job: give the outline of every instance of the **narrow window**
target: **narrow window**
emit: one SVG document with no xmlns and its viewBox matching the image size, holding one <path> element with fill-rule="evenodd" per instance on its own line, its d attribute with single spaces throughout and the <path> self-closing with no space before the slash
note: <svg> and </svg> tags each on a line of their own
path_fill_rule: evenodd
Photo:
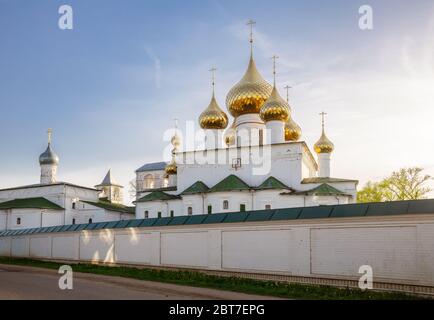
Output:
<svg viewBox="0 0 434 320">
<path fill-rule="evenodd" d="M 210 205 L 208 205 L 208 214 L 212 214 L 212 206 Z"/>
<path fill-rule="evenodd" d="M 224 200 L 223 203 L 223 209 L 229 209 L 229 204 L 228 200 Z"/>
<path fill-rule="evenodd" d="M 17 218 L 17 222 L 16 223 L 17 225 L 21 225 L 21 218 Z"/>
<path fill-rule="evenodd" d="M 161 218 L 162 215 L 161 212 L 158 212 L 157 216 L 159 217 L 157 218 Z"/>
<path fill-rule="evenodd" d="M 144 218 L 147 219 L 149 218 L 149 213 L 147 209 L 144 213 Z"/>
<path fill-rule="evenodd" d="M 75 225 L 76 223 L 76 219 L 74 217 L 72 220 L 72 224 Z"/>
<path fill-rule="evenodd" d="M 90 218 L 88 222 L 90 225 L 93 221 L 92 218 Z"/>
<path fill-rule="evenodd" d="M 172 209 L 170 212 L 170 216 L 173 217 L 174 217 L 174 212 Z"/>
<path fill-rule="evenodd" d="M 76 209 L 76 204 L 74 201 L 72 204 L 72 209 Z"/>
<path fill-rule="evenodd" d="M 265 204 L 265 209 L 268 210 L 272 209 L 271 208 L 271 205 L 267 204 L 266 206 Z"/>
<path fill-rule="evenodd" d="M 193 213 L 193 208 L 192 207 L 188 207 L 187 212 L 189 213 L 187 214 L 191 216 Z"/>
<path fill-rule="evenodd" d="M 242 212 L 246 211 L 246 205 L 244 204 L 240 204 L 240 211 Z"/>
<path fill-rule="evenodd" d="M 259 131 L 259 145 L 262 146 L 263 144 L 264 136 L 263 131 L 261 128 Z"/>
</svg>

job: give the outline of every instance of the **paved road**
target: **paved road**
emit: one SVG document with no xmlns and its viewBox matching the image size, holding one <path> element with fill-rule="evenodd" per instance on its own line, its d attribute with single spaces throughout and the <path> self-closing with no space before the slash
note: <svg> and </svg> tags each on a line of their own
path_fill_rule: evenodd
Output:
<svg viewBox="0 0 434 320">
<path fill-rule="evenodd" d="M 131 279 L 88 274 L 74 273 L 73 290 L 60 290 L 58 284 L 60 276 L 56 270 L 52 270 L 29 267 L 14 266 L 4 265 L 0 264 L 0 299 L 63 299 L 95 300 L 98 299 L 143 299 L 147 300 L 176 299 L 185 299 L 189 300 L 198 299 L 231 299 L 244 300 L 267 299 L 267 297 L 210 289 L 198 288 Z"/>
</svg>

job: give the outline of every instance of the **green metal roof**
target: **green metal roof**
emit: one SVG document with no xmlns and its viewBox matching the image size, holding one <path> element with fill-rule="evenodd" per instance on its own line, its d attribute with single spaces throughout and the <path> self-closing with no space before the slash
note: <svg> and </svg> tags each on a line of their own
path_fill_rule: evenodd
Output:
<svg viewBox="0 0 434 320">
<path fill-rule="evenodd" d="M 157 201 L 161 201 L 177 199 L 181 199 L 181 197 L 179 196 L 168 194 L 164 192 L 160 191 L 154 191 L 136 201 L 138 202 L 142 202 Z"/>
<path fill-rule="evenodd" d="M 343 182 L 354 182 L 358 183 L 358 180 L 346 179 L 340 178 L 322 177 L 313 177 L 311 178 L 306 178 L 301 181 L 302 184 L 320 183 L 324 183 Z"/>
<path fill-rule="evenodd" d="M 347 194 L 333 187 L 326 183 L 321 184 L 321 185 L 309 190 L 296 192 L 295 194 L 315 195 L 321 196 L 334 195 L 347 195 Z"/>
<path fill-rule="evenodd" d="M 392 216 L 423 214 L 430 214 L 434 215 L 434 199 L 428 200 L 420 200 L 373 203 L 308 207 L 277 209 L 252 211 L 231 213 L 221 213 L 201 215 L 155 218 L 136 220 L 128 220 L 98 223 L 48 227 L 16 230 L 0 231 L 0 237 L 13 236 L 22 236 L 30 234 L 65 232 L 71 232 L 85 230 L 112 229 L 135 227 L 158 227 L 188 225 L 200 225 L 226 223 L 258 222 L 273 221 L 284 221 L 300 219 L 323 219 L 353 217 L 386 216 Z"/>
<path fill-rule="evenodd" d="M 211 188 L 208 192 L 221 192 L 237 190 L 250 190 L 251 188 L 242 180 L 238 177 L 234 175 L 230 175 L 221 181 Z"/>
<path fill-rule="evenodd" d="M 265 180 L 262 184 L 255 188 L 255 189 L 259 190 L 276 189 L 288 189 L 290 188 L 277 179 L 272 176 L 271 176 Z"/>
<path fill-rule="evenodd" d="M 47 209 L 58 210 L 62 210 L 64 209 L 60 206 L 42 197 L 35 197 L 37 198 L 32 198 L 16 199 L 9 201 L 0 203 L 0 210 L 13 209 Z"/>
<path fill-rule="evenodd" d="M 116 204 L 106 201 L 101 200 L 97 202 L 80 200 L 82 201 L 81 202 L 98 207 L 104 209 L 118 212 L 134 214 L 135 213 L 135 209 L 134 207 L 130 207 L 120 204 Z"/>
<path fill-rule="evenodd" d="M 205 193 L 209 191 L 209 187 L 201 181 L 197 181 L 192 185 L 181 193 L 181 195 L 190 195 L 194 194 Z"/>
</svg>

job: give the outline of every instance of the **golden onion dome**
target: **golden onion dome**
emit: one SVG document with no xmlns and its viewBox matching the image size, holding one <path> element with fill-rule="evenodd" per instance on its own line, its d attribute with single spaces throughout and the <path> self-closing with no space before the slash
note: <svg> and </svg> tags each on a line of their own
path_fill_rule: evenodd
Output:
<svg viewBox="0 0 434 320">
<path fill-rule="evenodd" d="M 224 136 L 224 141 L 227 146 L 230 146 L 235 144 L 236 136 L 236 129 L 235 123 L 236 119 L 235 118 L 231 126 L 225 131 Z"/>
<path fill-rule="evenodd" d="M 228 110 L 234 118 L 244 114 L 259 113 L 261 108 L 272 92 L 272 86 L 267 82 L 263 78 L 258 71 L 252 55 L 251 55 L 247 71 L 243 77 L 229 92 L 226 99 L 226 103 Z"/>
<path fill-rule="evenodd" d="M 176 150 L 180 147 L 181 143 L 181 139 L 176 132 L 175 134 L 171 139 L 171 143 L 174 147 Z"/>
<path fill-rule="evenodd" d="M 225 129 L 228 124 L 228 118 L 225 112 L 219 107 L 217 102 L 213 93 L 211 101 L 209 105 L 204 112 L 203 111 L 199 118 L 199 123 L 202 129 Z"/>
<path fill-rule="evenodd" d="M 323 128 L 322 134 L 319 140 L 315 143 L 314 148 L 315 152 L 319 154 L 324 153 L 332 153 L 334 149 L 334 145 L 327 137 Z"/>
<path fill-rule="evenodd" d="M 172 161 L 168 164 L 166 165 L 165 170 L 166 174 L 171 175 L 173 175 L 177 174 L 177 167 L 176 163 L 173 158 Z"/>
<path fill-rule="evenodd" d="M 297 141 L 300 139 L 302 132 L 300 127 L 292 118 L 292 116 L 289 116 L 289 117 L 285 124 L 285 141 Z"/>
<path fill-rule="evenodd" d="M 289 105 L 280 95 L 274 86 L 272 92 L 270 96 L 261 108 L 260 113 L 261 118 L 264 122 L 273 121 L 287 121 L 290 115 L 290 109 Z"/>
</svg>

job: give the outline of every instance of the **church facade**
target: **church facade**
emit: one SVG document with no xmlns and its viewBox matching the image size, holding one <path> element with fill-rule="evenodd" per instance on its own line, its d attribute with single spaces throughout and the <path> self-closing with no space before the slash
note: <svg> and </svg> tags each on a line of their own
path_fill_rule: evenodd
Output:
<svg viewBox="0 0 434 320">
<path fill-rule="evenodd" d="M 242 78 L 227 94 L 226 103 L 227 109 L 234 121 L 220 108 L 214 93 L 214 72 L 213 74 L 211 102 L 199 117 L 199 125 L 204 131 L 204 147 L 197 150 L 181 150 L 182 141 L 176 132 L 172 139 L 172 160 L 168 163 L 162 162 L 146 164 L 136 171 L 136 219 L 185 215 L 207 214 L 310 206 L 344 204 L 356 202 L 357 180 L 332 177 L 330 169 L 332 153 L 335 147 L 326 135 L 324 121 L 324 111 L 322 115 L 322 131 L 319 139 L 313 147 L 316 157 L 311 151 L 308 145 L 302 139 L 302 130 L 294 120 L 288 98 L 283 100 L 276 86 L 276 57 L 274 57 L 274 84 L 270 85 L 259 73 L 253 55 L 253 38 L 251 33 L 251 51 L 247 70 Z"/>
<path fill-rule="evenodd" d="M 251 31 L 250 44 L 250 56 L 246 72 L 239 82 L 233 86 L 227 94 L 226 105 L 229 115 L 221 108 L 215 96 L 214 67 L 212 81 L 212 92 L 209 104 L 199 116 L 198 121 L 204 135 L 203 146 L 189 150 L 184 149 L 177 127 L 171 140 L 172 150 L 170 162 L 149 163 L 136 170 L 136 195 L 135 208 L 123 205 L 123 187 L 114 181 L 110 170 L 101 183 L 92 188 L 56 181 L 59 159 L 52 147 L 50 130 L 47 149 L 39 157 L 41 176 L 38 184 L 0 190 L 0 230 L 35 228 L 59 225 L 91 223 L 120 220 L 207 214 L 325 205 L 348 204 L 356 201 L 357 180 L 332 177 L 330 167 L 334 146 L 326 134 L 323 111 L 322 116 L 322 131 L 319 139 L 313 146 L 314 153 L 302 138 L 302 130 L 294 119 L 288 96 L 286 100 L 282 98 L 276 85 L 276 55 L 274 59 L 273 71 L 274 77 L 272 85 L 265 80 L 257 69 L 253 53 L 253 34 Z"/>
<path fill-rule="evenodd" d="M 91 223 L 119 220 L 134 219 L 134 208 L 122 204 L 122 187 L 113 180 L 110 170 L 101 183 L 93 188 L 57 181 L 57 170 L 59 163 L 59 158 L 52 148 L 51 141 L 51 131 L 49 131 L 49 140 L 47 148 L 39 157 L 39 162 L 41 170 L 40 183 L 36 184 L 4 189 L 0 189 L 0 230 L 8 230 L 37 228 L 72 224 Z"/>
</svg>

